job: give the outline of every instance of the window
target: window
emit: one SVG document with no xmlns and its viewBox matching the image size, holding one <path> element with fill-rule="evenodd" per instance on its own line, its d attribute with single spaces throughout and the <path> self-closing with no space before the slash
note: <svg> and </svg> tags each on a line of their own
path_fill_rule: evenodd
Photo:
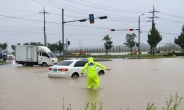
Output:
<svg viewBox="0 0 184 110">
<path fill-rule="evenodd" d="M 48 54 L 43 52 L 42 51 L 42 56 L 50 58 Z"/>
<path fill-rule="evenodd" d="M 74 62 L 72 61 L 63 61 L 55 65 L 67 66 L 68 66 L 72 63 Z"/>
<path fill-rule="evenodd" d="M 84 67 L 85 64 L 84 61 L 77 61 L 74 66 L 75 67 Z"/>
<path fill-rule="evenodd" d="M 49 54 L 51 58 L 56 58 L 56 55 L 54 53 L 50 52 L 47 53 Z"/>
</svg>

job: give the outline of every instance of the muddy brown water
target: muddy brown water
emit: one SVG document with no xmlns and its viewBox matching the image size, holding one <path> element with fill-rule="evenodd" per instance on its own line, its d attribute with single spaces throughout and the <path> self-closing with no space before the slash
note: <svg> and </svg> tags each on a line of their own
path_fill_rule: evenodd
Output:
<svg viewBox="0 0 184 110">
<path fill-rule="evenodd" d="M 125 110 L 129 107 L 129 110 L 145 110 L 148 103 L 153 103 L 157 106 L 157 110 L 162 110 L 162 107 L 165 107 L 165 97 L 169 98 L 170 95 L 175 96 L 176 91 L 180 96 L 184 97 L 184 69 L 183 65 L 184 59 L 182 56 L 177 58 L 153 59 L 140 59 L 142 60 L 134 59 L 122 59 L 105 62 L 98 62 L 113 70 L 106 72 L 106 75 L 99 75 L 101 82 L 98 91 L 86 90 L 86 77 L 81 77 L 76 79 L 66 78 L 48 78 L 47 72 L 49 67 L 41 67 L 37 66 L 33 67 L 24 67 L 11 62 L 9 62 L 10 64 L 0 66 L 0 110 L 62 110 L 63 98 L 65 98 L 65 107 L 69 107 L 69 104 L 71 104 L 72 110 L 84 110 L 87 102 L 96 103 L 99 108 L 99 102 L 103 102 L 103 110 L 121 110 L 119 109 Z M 178 110 L 184 110 L 184 99 L 179 106 Z"/>
</svg>

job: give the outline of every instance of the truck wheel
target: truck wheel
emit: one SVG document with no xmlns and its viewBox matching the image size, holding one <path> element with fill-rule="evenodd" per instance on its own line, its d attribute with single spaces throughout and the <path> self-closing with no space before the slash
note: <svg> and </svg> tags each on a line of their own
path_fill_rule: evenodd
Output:
<svg viewBox="0 0 184 110">
<path fill-rule="evenodd" d="M 43 62 L 45 63 L 42 63 L 42 66 L 47 66 L 47 63 Z"/>
<path fill-rule="evenodd" d="M 27 66 L 27 63 L 23 63 L 23 66 Z"/>
</svg>

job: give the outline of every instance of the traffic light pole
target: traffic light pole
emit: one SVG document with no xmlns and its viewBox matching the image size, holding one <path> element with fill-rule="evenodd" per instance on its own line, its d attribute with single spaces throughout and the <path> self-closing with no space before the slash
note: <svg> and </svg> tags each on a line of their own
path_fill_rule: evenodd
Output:
<svg viewBox="0 0 184 110">
<path fill-rule="evenodd" d="M 62 9 L 62 51 L 63 57 L 62 55 L 62 60 L 64 60 L 64 9 Z"/>
<path fill-rule="evenodd" d="M 66 47 L 66 60 L 68 56 L 67 48 L 68 46 L 68 39 L 66 39 L 66 45 L 65 43 Z"/>
<path fill-rule="evenodd" d="M 139 15 L 138 24 L 138 59 L 140 59 L 140 17 Z"/>
<path fill-rule="evenodd" d="M 145 14 L 143 14 L 139 16 L 138 23 L 138 59 L 140 59 L 140 32 L 141 34 L 140 25 L 140 17 L 143 15 Z"/>
<path fill-rule="evenodd" d="M 64 44 L 64 23 L 75 22 L 77 21 L 82 22 L 86 21 L 87 20 L 91 20 L 89 19 L 82 19 L 78 20 L 68 21 L 65 22 L 64 19 L 64 9 L 62 9 L 62 51 L 63 53 L 62 60 L 64 60 L 64 52 L 65 54 L 64 49 L 65 45 Z M 95 20 L 96 18 L 103 19 L 107 19 L 107 16 L 102 16 L 94 18 Z M 69 42 L 66 42 L 66 46 L 67 44 Z"/>
</svg>

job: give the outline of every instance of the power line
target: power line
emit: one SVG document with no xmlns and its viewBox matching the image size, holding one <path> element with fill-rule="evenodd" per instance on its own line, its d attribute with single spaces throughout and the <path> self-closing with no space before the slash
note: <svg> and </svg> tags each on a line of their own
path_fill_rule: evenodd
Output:
<svg viewBox="0 0 184 110">
<path fill-rule="evenodd" d="M 0 3 L 0 5 L 6 6 L 11 8 L 16 9 L 22 11 L 31 13 L 30 12 L 32 11 L 28 11 L 17 8 L 7 5 Z"/>
<path fill-rule="evenodd" d="M 36 20 L 32 19 L 21 18 L 12 16 L 0 15 L 0 16 L 9 18 L 20 19 L 32 21 L 43 22 L 45 21 Z M 49 22 L 46 23 L 58 24 L 62 24 L 61 23 Z"/>
<path fill-rule="evenodd" d="M 180 35 L 178 34 L 172 33 L 162 32 L 159 31 L 159 33 L 172 35 Z M 149 32 L 144 30 L 142 31 L 140 32 Z"/>
<path fill-rule="evenodd" d="M 131 13 L 146 13 L 144 12 L 140 12 L 133 10 L 126 10 L 124 9 L 125 10 L 113 8 L 112 7 L 110 8 L 106 8 L 106 7 L 101 5 L 99 6 L 93 6 L 90 4 L 91 5 L 81 3 L 79 2 L 74 1 L 70 0 L 71 1 L 65 0 L 63 1 L 65 1 L 76 4 L 88 7 L 101 9 L 105 10 L 103 9 L 110 11 L 120 12 Z M 54 2 L 56 1 L 53 0 L 48 0 Z M 59 2 L 55 2 L 58 3 L 59 3 Z M 62 3 L 60 3 L 60 4 L 61 4 Z"/>
<path fill-rule="evenodd" d="M 184 17 L 182 17 L 178 16 L 165 13 L 162 12 L 161 14 L 174 17 L 178 18 L 182 18 L 183 20 Z"/>
<path fill-rule="evenodd" d="M 163 19 L 165 22 L 165 20 L 175 22 L 180 23 L 184 23 L 184 21 L 170 20 L 172 19 L 160 18 Z"/>
<path fill-rule="evenodd" d="M 40 0 L 44 2 L 39 2 L 35 0 L 32 0 L 32 1 L 42 4 L 46 5 L 52 7 L 60 9 L 62 9 L 58 7 L 61 7 L 66 8 L 67 12 L 68 11 L 72 10 L 73 12 L 73 10 L 78 12 L 76 13 L 81 13 L 82 12 L 82 14 L 87 13 L 85 14 L 89 14 L 89 12 L 98 13 L 95 15 L 100 15 L 105 14 L 105 15 L 107 14 L 103 13 L 93 11 L 80 8 L 71 6 L 69 5 L 64 4 L 62 5 L 57 5 L 59 4 L 55 2 L 56 4 L 53 3 L 53 2 L 49 2 L 42 0 Z M 117 15 L 108 14 L 109 16 L 113 16 L 116 17 L 114 16 L 118 17 L 122 17 Z M 47 3 L 48 3 L 50 4 L 48 5 Z M 80 10 L 81 10 L 83 11 L 79 11 Z M 86 11 L 88 12 L 83 12 Z M 67 6 L 69 7 L 66 7 Z"/>
</svg>

